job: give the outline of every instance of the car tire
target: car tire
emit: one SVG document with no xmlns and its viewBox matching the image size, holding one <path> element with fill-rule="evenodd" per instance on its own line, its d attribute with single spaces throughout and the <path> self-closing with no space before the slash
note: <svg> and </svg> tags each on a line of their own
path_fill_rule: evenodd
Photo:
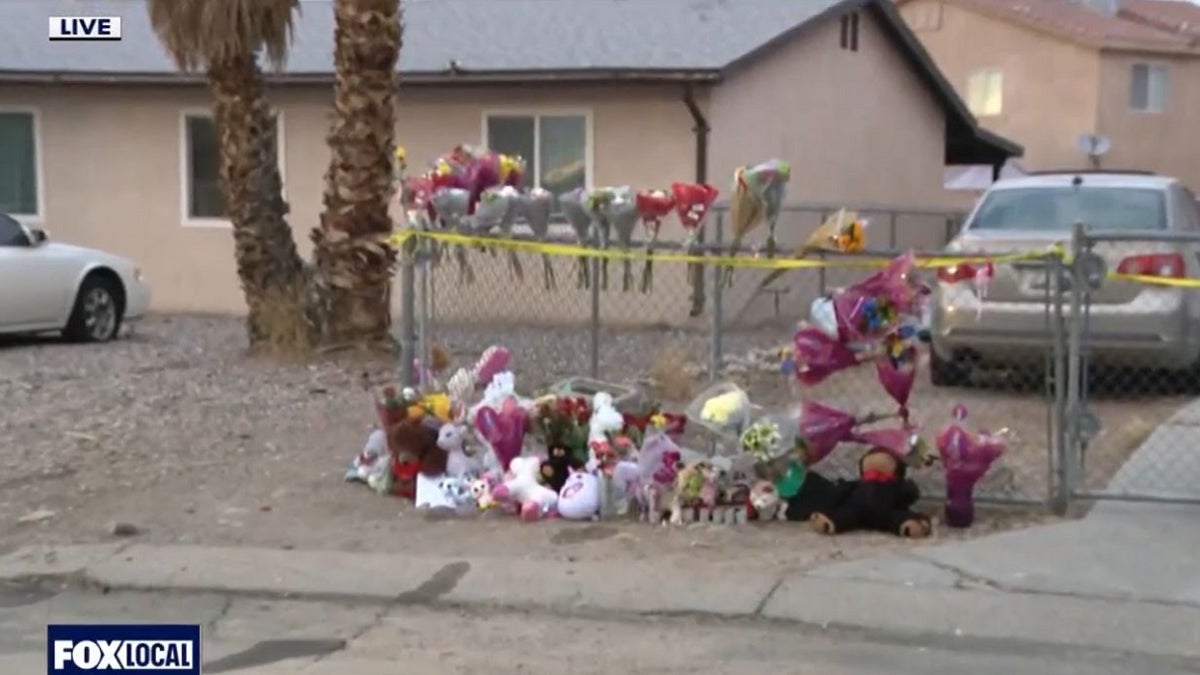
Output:
<svg viewBox="0 0 1200 675">
<path fill-rule="evenodd" d="M 947 360 L 940 357 L 935 350 L 930 350 L 930 380 L 932 385 L 936 387 L 947 387 L 962 386 L 968 383 L 971 371 L 970 365 L 959 360 Z"/>
<path fill-rule="evenodd" d="M 90 275 L 84 279 L 77 294 L 72 312 L 64 332 L 64 337 L 73 342 L 103 343 L 114 339 L 118 336 L 122 320 L 123 309 L 119 301 L 119 290 L 113 281 L 98 275 Z"/>
</svg>

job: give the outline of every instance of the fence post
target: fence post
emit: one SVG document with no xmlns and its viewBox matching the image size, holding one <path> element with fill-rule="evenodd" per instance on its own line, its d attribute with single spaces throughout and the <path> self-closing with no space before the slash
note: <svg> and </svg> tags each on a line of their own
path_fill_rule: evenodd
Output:
<svg viewBox="0 0 1200 675">
<path fill-rule="evenodd" d="M 400 261 L 401 307 L 399 332 L 400 358 L 400 381 L 403 386 L 415 386 L 417 380 L 414 366 L 418 337 L 416 291 L 416 264 L 415 255 L 418 237 L 408 237 L 401 248 Z"/>
<path fill-rule="evenodd" d="M 591 282 L 590 289 L 590 306 L 589 357 L 589 376 L 594 379 L 598 379 L 600 371 L 600 339 L 601 317 L 601 276 L 604 261 L 599 257 L 592 257 L 589 261 Z M 591 244 L 593 248 L 600 248 L 601 242 L 597 233 Z"/>
<path fill-rule="evenodd" d="M 723 363 L 723 297 L 724 269 L 717 265 L 707 265 L 710 272 L 712 287 L 712 292 L 710 318 L 710 353 L 709 376 L 710 382 L 714 382 L 719 378 Z M 724 213 L 718 211 L 715 225 L 714 236 L 714 249 L 719 251 L 723 241 Z"/>
<path fill-rule="evenodd" d="M 1081 418 L 1084 411 L 1081 389 L 1083 374 L 1083 357 L 1082 352 L 1084 301 L 1087 281 L 1080 263 L 1084 253 L 1086 234 L 1082 223 L 1076 223 L 1072 230 L 1070 265 L 1071 293 L 1067 342 L 1067 404 L 1066 408 L 1067 424 L 1067 440 L 1062 470 L 1063 488 L 1069 495 L 1074 492 L 1078 478 L 1076 469 L 1082 447 Z"/>
<path fill-rule="evenodd" d="M 1051 507 L 1053 513 L 1060 516 L 1065 515 L 1069 507 L 1071 492 L 1066 468 L 1069 449 L 1067 434 L 1067 411 L 1068 389 L 1067 385 L 1068 355 L 1067 334 L 1064 323 L 1063 281 L 1067 271 L 1061 256 L 1053 256 L 1046 268 L 1046 279 L 1048 311 L 1052 311 L 1051 326 L 1053 345 L 1052 355 L 1053 401 L 1051 408 L 1052 445 L 1048 454 Z"/>
</svg>

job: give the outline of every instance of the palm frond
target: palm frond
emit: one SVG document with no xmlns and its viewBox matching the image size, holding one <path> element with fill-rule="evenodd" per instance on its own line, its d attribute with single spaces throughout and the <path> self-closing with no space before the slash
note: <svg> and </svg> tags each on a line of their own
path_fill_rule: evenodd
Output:
<svg viewBox="0 0 1200 675">
<path fill-rule="evenodd" d="M 293 20 L 300 7 L 300 0 L 148 0 L 148 11 L 151 24 L 163 46 L 181 70 L 189 71 L 203 69 L 215 62 L 220 62 L 243 55 L 264 52 L 272 65 L 280 69 L 285 62 L 294 27 Z"/>
</svg>

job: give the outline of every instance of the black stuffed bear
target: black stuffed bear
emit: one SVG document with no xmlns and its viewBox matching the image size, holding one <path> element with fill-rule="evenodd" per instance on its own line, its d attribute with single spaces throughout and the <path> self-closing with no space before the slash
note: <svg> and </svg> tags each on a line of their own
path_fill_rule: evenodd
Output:
<svg viewBox="0 0 1200 675">
<path fill-rule="evenodd" d="M 906 478 L 906 464 L 886 450 L 875 449 L 866 453 L 859 462 L 860 478 L 853 481 L 840 481 L 832 486 L 831 504 L 814 510 L 810 518 L 814 529 L 820 533 L 829 535 L 840 534 L 857 530 L 869 530 L 893 533 L 903 537 L 920 538 L 928 536 L 932 529 L 930 518 L 910 509 L 920 497 L 917 484 Z"/>
<path fill-rule="evenodd" d="M 555 446 L 550 449 L 547 458 L 540 465 L 541 477 L 541 482 L 557 493 L 563 488 L 569 475 L 571 469 L 579 469 L 583 467 L 583 463 L 576 458 L 564 448 Z"/>
</svg>

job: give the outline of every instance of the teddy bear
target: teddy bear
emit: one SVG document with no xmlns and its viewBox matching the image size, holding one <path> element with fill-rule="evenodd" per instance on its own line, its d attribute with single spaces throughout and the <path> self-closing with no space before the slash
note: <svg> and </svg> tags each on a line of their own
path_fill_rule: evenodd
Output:
<svg viewBox="0 0 1200 675">
<path fill-rule="evenodd" d="M 387 433 L 388 449 L 391 455 L 394 479 L 393 492 L 415 500 L 417 473 L 432 479 L 437 479 L 446 474 L 448 456 L 446 452 L 438 446 L 438 430 L 418 420 L 407 420 L 389 428 Z"/>
<path fill-rule="evenodd" d="M 583 467 L 583 463 L 568 450 L 560 446 L 554 446 L 549 449 L 547 458 L 542 461 L 540 468 L 541 479 L 550 489 L 560 492 L 568 481 L 572 471 Z"/>
<path fill-rule="evenodd" d="M 504 482 L 492 489 L 492 496 L 496 501 L 514 504 L 518 507 L 521 519 L 525 521 L 535 521 L 554 514 L 558 496 L 554 491 L 541 484 L 538 480 L 541 461 L 538 457 L 528 456 L 521 456 L 512 458 Z"/>
<path fill-rule="evenodd" d="M 752 485 L 748 497 L 749 504 L 752 509 L 756 519 L 763 521 L 785 520 L 788 507 L 788 503 L 780 498 L 778 491 L 772 482 L 765 480 L 759 480 Z"/>
<path fill-rule="evenodd" d="M 906 464 L 891 452 L 881 448 L 872 448 L 859 461 L 859 480 L 841 482 L 836 486 L 838 495 L 832 508 L 818 510 L 812 514 L 811 523 L 817 532 L 828 535 L 840 534 L 856 530 L 870 530 L 894 533 L 902 537 L 919 538 L 928 536 L 932 530 L 930 518 L 910 509 L 919 498 L 919 490 L 915 483 L 906 477 Z"/>
</svg>

